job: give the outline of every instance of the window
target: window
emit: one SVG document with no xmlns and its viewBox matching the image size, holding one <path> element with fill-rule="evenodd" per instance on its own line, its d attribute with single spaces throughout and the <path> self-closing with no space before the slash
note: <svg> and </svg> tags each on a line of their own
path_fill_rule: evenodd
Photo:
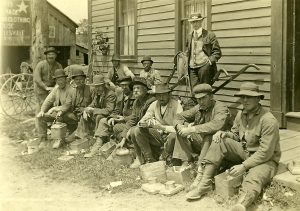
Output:
<svg viewBox="0 0 300 211">
<path fill-rule="evenodd" d="M 55 26 L 49 26 L 49 38 L 55 38 Z"/>
<path fill-rule="evenodd" d="M 186 46 L 185 46 L 188 34 L 191 32 L 191 24 L 189 24 L 188 20 L 191 14 L 192 13 L 196 13 L 200 12 L 203 17 L 207 17 L 207 8 L 208 10 L 207 3 L 208 3 L 207 0 L 182 0 L 180 5 L 181 13 L 180 26 L 182 34 L 181 35 L 181 43 L 179 47 L 182 51 L 186 50 Z M 202 25 L 203 28 L 207 29 L 207 18 L 205 18 Z"/>
<path fill-rule="evenodd" d="M 118 41 L 117 46 L 119 53 L 121 57 L 131 58 L 136 56 L 136 4 L 136 0 L 117 0 L 118 4 L 117 33 Z"/>
</svg>

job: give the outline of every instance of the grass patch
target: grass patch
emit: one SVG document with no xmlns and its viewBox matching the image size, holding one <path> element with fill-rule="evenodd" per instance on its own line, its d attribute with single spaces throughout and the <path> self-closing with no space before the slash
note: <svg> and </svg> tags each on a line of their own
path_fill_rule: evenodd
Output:
<svg viewBox="0 0 300 211">
<path fill-rule="evenodd" d="M 104 190 L 107 185 L 111 182 L 118 181 L 122 181 L 123 185 L 113 188 L 112 192 L 122 192 L 126 190 L 140 188 L 141 184 L 141 181 L 136 179 L 139 174 L 139 169 L 133 169 L 123 166 L 115 166 L 111 161 L 107 161 L 103 156 L 95 156 L 92 158 L 87 159 L 83 157 L 83 154 L 75 155 L 75 157 L 68 161 L 61 161 L 56 158 L 61 157 L 67 149 L 63 148 L 56 150 L 49 148 L 47 148 L 31 155 L 16 156 L 16 161 L 21 165 L 25 166 L 26 169 L 33 170 L 39 169 L 43 171 L 48 178 L 58 181 L 68 181 L 85 185 L 96 191 Z M 37 136 L 34 133 L 34 121 L 26 124 L 23 124 L 19 122 L 5 120 L 1 128 L 2 132 L 11 139 L 11 143 L 15 145 L 17 140 L 28 140 Z"/>
</svg>

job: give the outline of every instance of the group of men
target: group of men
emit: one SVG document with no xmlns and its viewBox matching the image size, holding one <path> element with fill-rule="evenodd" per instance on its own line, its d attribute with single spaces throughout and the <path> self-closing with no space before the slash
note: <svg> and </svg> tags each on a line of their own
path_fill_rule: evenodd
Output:
<svg viewBox="0 0 300 211">
<path fill-rule="evenodd" d="M 37 117 L 37 124 L 41 149 L 47 145 L 47 122 L 55 120 L 63 122 L 68 125 L 69 134 L 74 138 L 88 139 L 92 136 L 95 141 L 86 157 L 91 157 L 99 153 L 99 148 L 112 138 L 117 141 L 117 147 L 134 147 L 136 158 L 130 168 L 136 168 L 143 164 L 165 159 L 169 165 L 197 165 L 198 173 L 186 196 L 187 200 L 194 200 L 200 198 L 211 190 L 213 178 L 219 171 L 224 161 L 230 165 L 229 174 L 233 176 L 245 175 L 237 204 L 231 210 L 246 210 L 256 199 L 275 174 L 280 157 L 279 136 L 279 129 L 278 122 L 271 113 L 261 106 L 260 102 L 264 97 L 256 84 L 249 82 L 242 84 L 239 92 L 234 95 L 239 98 L 243 108 L 236 116 L 232 128 L 230 111 L 224 103 L 214 99 L 212 87 L 212 79 L 216 71 L 216 63 L 221 56 L 221 50 L 214 33 L 201 28 L 204 17 L 199 14 L 192 14 L 189 20 L 193 29 L 188 44 L 188 51 L 189 73 L 193 96 L 197 102 L 195 106 L 185 111 L 179 101 L 172 96 L 172 90 L 163 82 L 159 72 L 152 67 L 153 61 L 150 56 L 144 56 L 141 62 L 144 68 L 137 78 L 126 65 L 122 64 L 120 59 L 116 54 L 112 58 L 112 67 L 105 76 L 101 75 L 94 75 L 92 83 L 86 84 L 86 76 L 82 70 L 76 69 L 72 70 L 69 79 L 59 63 L 54 60 L 58 53 L 53 47 L 45 51 L 46 60 L 39 63 L 34 71 L 35 91 L 38 100 Z M 63 143 L 55 142 L 53 147 L 57 148 Z M 69 80 L 72 80 L 71 87 Z"/>
</svg>

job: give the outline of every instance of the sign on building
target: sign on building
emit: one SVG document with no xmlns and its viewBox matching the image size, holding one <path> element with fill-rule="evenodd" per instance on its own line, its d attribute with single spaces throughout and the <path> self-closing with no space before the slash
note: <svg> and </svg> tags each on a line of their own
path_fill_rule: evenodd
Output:
<svg viewBox="0 0 300 211">
<path fill-rule="evenodd" d="M 2 25 L 1 34 L 2 45 L 11 46 L 31 46 L 31 0 L 10 0 L 9 1 L 5 1 L 5 5 L 4 12 L 1 17 L 2 21 Z"/>
</svg>

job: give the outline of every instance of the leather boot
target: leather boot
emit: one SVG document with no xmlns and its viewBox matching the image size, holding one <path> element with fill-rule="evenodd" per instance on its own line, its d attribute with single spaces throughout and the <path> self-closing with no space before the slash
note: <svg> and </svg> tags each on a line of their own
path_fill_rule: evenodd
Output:
<svg viewBox="0 0 300 211">
<path fill-rule="evenodd" d="M 256 198 L 257 195 L 255 191 L 250 191 L 248 192 L 242 193 L 238 199 L 237 202 L 237 204 L 232 207 L 231 211 L 246 211 L 249 206 L 253 203 Z"/>
<path fill-rule="evenodd" d="M 189 189 L 190 191 L 198 187 L 199 184 L 202 178 L 203 174 L 203 169 L 201 164 L 200 164 L 197 171 L 197 175 L 192 184 L 191 184 Z"/>
<path fill-rule="evenodd" d="M 202 177 L 197 187 L 187 193 L 186 198 L 189 202 L 189 200 L 194 200 L 199 199 L 205 194 L 212 190 L 212 180 L 214 176 L 216 168 L 217 167 L 213 164 L 205 164 Z"/>
<path fill-rule="evenodd" d="M 90 153 L 84 155 L 85 158 L 89 158 L 92 157 L 97 153 L 98 153 L 100 148 L 103 144 L 103 140 L 99 137 L 97 137 L 95 142 L 93 146 L 91 147 L 90 152 Z"/>
</svg>

